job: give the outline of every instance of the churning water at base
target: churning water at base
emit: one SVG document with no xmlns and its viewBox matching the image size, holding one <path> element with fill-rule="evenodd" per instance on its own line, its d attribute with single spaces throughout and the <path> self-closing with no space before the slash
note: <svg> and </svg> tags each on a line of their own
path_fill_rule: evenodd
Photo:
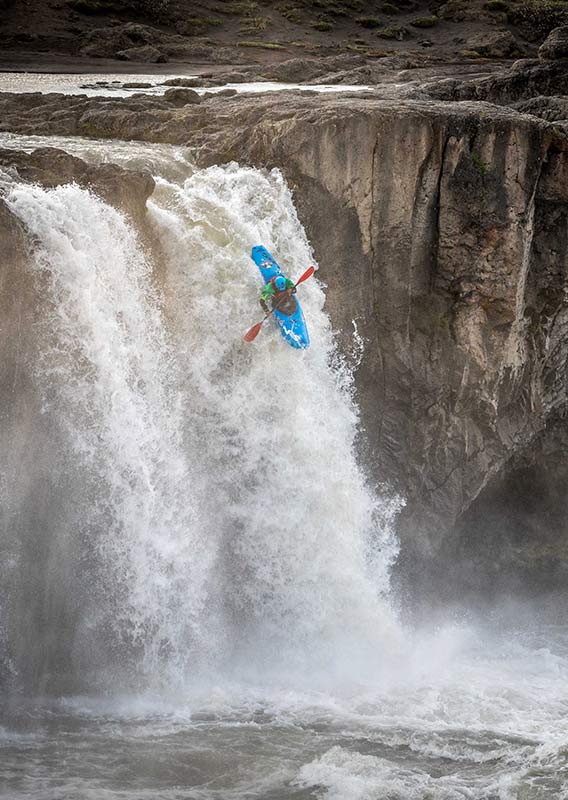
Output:
<svg viewBox="0 0 568 800">
<path fill-rule="evenodd" d="M 294 351 L 267 325 L 253 345 L 244 345 L 241 334 L 258 318 L 259 276 L 249 256 L 251 245 L 263 243 L 294 278 L 311 263 L 310 249 L 282 176 L 231 165 L 196 172 L 169 148 L 154 148 L 156 181 L 143 231 L 90 192 L 73 185 L 47 190 L 2 175 L 4 199 L 29 232 L 29 268 L 38 289 L 38 344 L 34 380 L 71 493 L 73 513 L 60 513 L 34 536 L 52 536 L 66 563 L 47 562 L 37 580 L 49 611 L 31 619 L 30 643 L 41 634 L 51 649 L 48 659 L 34 650 L 36 686 L 49 688 L 54 663 L 59 671 L 58 701 L 13 700 L 0 729 L 0 796 L 38 800 L 176 798 L 327 798 L 331 800 L 485 800 L 567 798 L 568 643 L 565 631 L 551 627 L 507 636 L 451 628 L 417 638 L 402 631 L 390 606 L 389 569 L 396 554 L 390 523 L 397 506 L 369 486 L 353 452 L 357 423 L 349 365 L 337 357 L 321 285 L 314 279 L 300 290 L 313 344 L 307 352 Z M 13 641 L 25 635 L 14 612 L 0 628 L 12 689 L 24 668 Z M 76 608 L 75 625 L 62 648 L 55 595 Z M 109 157 L 122 161 L 136 157 L 133 146 L 116 146 Z M 24 575 L 27 549 L 15 549 L 13 573 Z M 11 579 L 2 592 L 18 596 L 18 581 Z M 3 597 L 7 610 L 20 608 L 11 596 Z M 141 146 L 138 162 L 152 151 Z"/>
<path fill-rule="evenodd" d="M 416 642 L 408 661 L 384 685 L 339 687 L 332 691 L 301 690 L 260 684 L 255 688 L 226 683 L 211 688 L 206 695 L 181 696 L 175 701 L 156 696 L 93 698 L 75 697 L 40 707 L 23 704 L 0 732 L 2 797 L 42 800 L 155 800 L 230 800 L 312 798 L 323 800 L 565 800 L 568 796 L 568 754 L 566 730 L 568 665 L 568 630 L 542 626 L 536 631 L 509 631 L 507 636 L 449 628 Z"/>
</svg>

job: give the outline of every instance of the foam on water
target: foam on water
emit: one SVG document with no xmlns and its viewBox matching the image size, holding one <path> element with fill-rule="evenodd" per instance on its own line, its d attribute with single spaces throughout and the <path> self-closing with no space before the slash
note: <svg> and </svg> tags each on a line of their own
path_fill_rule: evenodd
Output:
<svg viewBox="0 0 568 800">
<path fill-rule="evenodd" d="M 337 665 L 346 653 L 351 671 L 358 658 L 383 657 L 394 628 L 383 598 L 388 594 L 388 569 L 396 551 L 388 525 L 395 507 L 370 493 L 352 450 L 358 417 L 350 395 L 350 372 L 329 367 L 336 354 L 320 285 L 314 280 L 302 287 L 301 296 L 314 346 L 303 354 L 290 349 L 268 325 L 252 346 L 241 343 L 242 334 L 258 317 L 259 274 L 250 259 L 250 244 L 261 242 L 275 253 L 290 276 L 298 277 L 314 259 L 295 213 L 289 190 L 277 170 L 268 175 L 233 165 L 196 172 L 181 186 L 161 180 L 149 207 L 169 265 L 167 292 L 177 296 L 179 348 L 187 368 L 187 396 L 201 411 L 188 430 L 188 450 L 199 450 L 207 483 L 214 474 L 215 506 L 210 513 L 222 535 L 222 571 L 218 574 L 234 639 L 231 661 L 256 662 L 263 673 L 268 661 L 297 666 L 299 675 Z M 370 558 L 378 548 L 383 558 Z"/>
<path fill-rule="evenodd" d="M 32 266 L 44 279 L 50 302 L 44 322 L 45 339 L 39 377 L 46 389 L 45 412 L 53 411 L 68 429 L 70 450 L 93 491 L 90 506 L 83 509 L 85 523 L 93 532 L 100 561 L 99 571 L 91 577 L 105 605 L 88 623 L 113 627 L 117 637 L 143 648 L 144 658 L 150 669 L 163 670 L 179 659 L 187 660 L 190 647 L 209 648 L 204 643 L 214 625 L 204 628 L 201 622 L 207 596 L 206 585 L 214 556 L 214 542 L 205 540 L 188 489 L 192 482 L 191 460 L 181 444 L 182 410 L 176 390 L 176 361 L 162 321 L 158 294 L 150 280 L 149 265 L 134 232 L 118 212 L 87 191 L 72 184 L 48 191 L 38 186 L 15 185 L 6 197 L 9 207 L 24 221 L 34 240 Z"/>
<path fill-rule="evenodd" d="M 74 185 L 48 190 L 20 183 L 8 190 L 7 203 L 26 225 L 34 241 L 32 267 L 44 279 L 49 298 L 48 337 L 42 354 L 41 379 L 55 394 L 58 414 L 69 431 L 69 448 L 93 486 L 93 506 L 84 509 L 86 521 L 97 537 L 99 594 L 105 598 L 90 627 L 108 627 L 139 651 L 138 663 L 150 685 L 187 686 L 203 668 L 256 676 L 273 670 L 298 677 L 352 675 L 380 667 L 396 640 L 396 627 L 387 603 L 389 567 L 396 550 L 388 524 L 397 504 L 379 501 L 366 484 L 353 449 L 357 423 L 348 369 L 337 360 L 321 287 L 315 279 L 301 292 L 314 343 L 311 351 L 296 354 L 268 325 L 252 348 L 241 336 L 258 315 L 259 274 L 249 256 L 251 245 L 262 242 L 274 251 L 291 276 L 299 276 L 311 261 L 311 253 L 282 176 L 234 166 L 198 171 L 181 183 L 160 178 L 150 206 L 150 221 L 161 251 L 158 293 L 147 257 L 125 217 L 87 191 Z"/>
<path fill-rule="evenodd" d="M 38 738 L 0 737 L 0 746 L 6 770 L 21 757 L 26 759 L 25 784 L 28 793 L 14 796 L 43 798 L 46 789 L 44 766 L 55 744 L 62 759 L 53 768 L 52 785 L 66 787 L 57 797 L 90 796 L 113 797 L 117 791 L 129 800 L 147 796 L 200 798 L 204 800 L 255 798 L 272 800 L 310 796 L 327 800 L 409 800 L 565 800 L 568 796 L 568 741 L 566 735 L 568 657 L 560 630 L 512 630 L 506 636 L 472 628 L 443 631 L 447 660 L 425 661 L 424 649 L 407 653 L 410 661 L 422 661 L 422 675 L 401 665 L 387 686 L 337 686 L 328 691 L 225 683 L 187 701 L 173 704 L 163 697 L 79 697 L 51 704 L 47 710 L 24 713 L 25 725 L 37 713 Z M 438 636 L 423 636 L 422 648 L 437 646 Z M 538 646 L 537 639 L 545 637 L 551 647 L 548 653 Z M 456 649 L 451 653 L 447 641 L 456 638 Z"/>
</svg>

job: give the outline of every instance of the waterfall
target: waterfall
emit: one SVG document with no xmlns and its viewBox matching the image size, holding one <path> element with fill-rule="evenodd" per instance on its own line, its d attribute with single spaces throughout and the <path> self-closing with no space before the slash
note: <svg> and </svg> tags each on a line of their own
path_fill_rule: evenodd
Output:
<svg viewBox="0 0 568 800">
<path fill-rule="evenodd" d="M 354 449 L 358 420 L 349 365 L 339 357 L 324 303 L 324 286 L 314 278 L 299 289 L 313 344 L 307 352 L 294 351 L 282 340 L 275 326 L 266 325 L 253 345 L 242 342 L 243 332 L 260 318 L 258 271 L 249 256 L 252 245 L 263 243 L 294 279 L 314 260 L 288 188 L 279 171 L 267 173 L 234 165 L 188 171 L 176 180 L 158 175 L 143 231 L 94 194 L 73 184 L 49 190 L 12 180 L 4 191 L 6 204 L 25 226 L 29 239 L 28 269 L 33 273 L 41 303 L 34 382 L 42 399 L 42 412 L 53 427 L 73 492 L 65 496 L 74 513 L 58 514 L 45 529 L 58 540 L 58 565 L 44 564 L 42 586 L 57 582 L 68 606 L 79 609 L 71 628 L 71 672 L 80 673 L 83 689 L 183 688 L 211 676 L 255 681 L 357 678 L 380 664 L 397 633 L 389 601 L 389 568 L 397 551 L 389 522 L 397 506 L 369 486 Z M 47 609 L 35 624 L 51 627 L 54 649 L 61 620 Z M 21 551 L 16 570 L 24 580 L 26 551 Z M 32 535 L 39 540 L 47 534 L 40 523 Z"/>
</svg>

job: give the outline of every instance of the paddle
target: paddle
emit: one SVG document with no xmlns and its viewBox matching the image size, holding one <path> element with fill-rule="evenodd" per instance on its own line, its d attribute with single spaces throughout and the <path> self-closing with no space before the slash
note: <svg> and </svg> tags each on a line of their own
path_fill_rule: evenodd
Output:
<svg viewBox="0 0 568 800">
<path fill-rule="evenodd" d="M 257 336 L 263 324 L 271 315 L 276 309 L 272 308 L 262 321 L 254 325 L 243 337 L 245 342 L 252 342 Z M 298 280 L 293 287 L 295 288 L 314 274 L 315 270 L 315 266 L 310 266 L 302 276 Z"/>
</svg>

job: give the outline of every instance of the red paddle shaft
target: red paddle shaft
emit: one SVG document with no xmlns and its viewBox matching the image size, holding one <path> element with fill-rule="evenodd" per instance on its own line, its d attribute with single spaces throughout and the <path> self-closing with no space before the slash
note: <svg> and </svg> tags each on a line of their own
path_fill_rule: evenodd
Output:
<svg viewBox="0 0 568 800">
<path fill-rule="evenodd" d="M 264 318 L 262 321 L 254 325 L 243 337 L 245 342 L 252 342 L 257 336 L 263 324 L 271 315 L 275 309 L 273 308 Z M 302 276 L 298 280 L 293 287 L 295 288 L 314 274 L 315 270 L 315 266 L 310 266 Z"/>
</svg>

